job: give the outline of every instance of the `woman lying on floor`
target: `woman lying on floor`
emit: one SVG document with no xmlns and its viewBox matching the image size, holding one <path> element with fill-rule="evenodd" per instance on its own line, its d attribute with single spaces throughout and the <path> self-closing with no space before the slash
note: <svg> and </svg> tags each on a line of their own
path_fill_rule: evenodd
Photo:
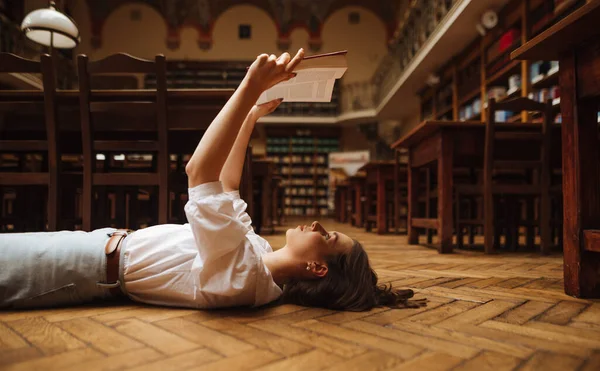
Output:
<svg viewBox="0 0 600 371">
<path fill-rule="evenodd" d="M 325 230 L 318 222 L 288 230 L 284 247 L 276 251 L 262 238 L 254 233 L 246 207 L 238 192 L 246 149 L 256 121 L 260 117 L 273 111 L 281 101 L 274 101 L 258 106 L 254 105 L 261 93 L 270 87 L 293 76 L 292 72 L 304 55 L 301 49 L 293 59 L 285 52 L 279 58 L 262 54 L 254 61 L 239 87 L 214 120 L 202 138 L 186 168 L 189 181 L 189 198 L 185 210 L 189 225 L 159 225 L 129 233 L 109 227 L 90 232 L 72 231 L 37 233 L 5 234 L 0 237 L 0 308 L 24 308 L 71 305 L 124 296 L 138 302 L 176 307 L 214 308 L 236 306 L 260 306 L 281 298 L 282 302 L 352 311 L 368 310 L 378 305 L 413 306 L 421 303 L 407 301 L 413 295 L 411 290 L 392 291 L 390 287 L 378 286 L 376 273 L 371 269 L 367 255 L 361 244 L 342 233 Z"/>
</svg>

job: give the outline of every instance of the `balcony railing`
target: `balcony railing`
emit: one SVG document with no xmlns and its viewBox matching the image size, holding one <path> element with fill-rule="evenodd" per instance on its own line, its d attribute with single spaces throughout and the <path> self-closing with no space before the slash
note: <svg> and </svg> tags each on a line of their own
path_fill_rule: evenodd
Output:
<svg viewBox="0 0 600 371">
<path fill-rule="evenodd" d="M 340 112 L 344 113 L 371 109 L 375 108 L 374 93 L 376 89 L 371 81 L 366 81 L 362 82 L 357 82 L 344 85 L 341 87 L 340 98 Z"/>
<path fill-rule="evenodd" d="M 396 32 L 388 53 L 382 60 L 372 78 L 372 85 L 377 88 L 374 92 L 374 101 L 378 105 L 391 90 L 418 53 L 438 27 L 443 23 L 446 16 L 454 6 L 463 0 L 412 0 Z"/>
</svg>

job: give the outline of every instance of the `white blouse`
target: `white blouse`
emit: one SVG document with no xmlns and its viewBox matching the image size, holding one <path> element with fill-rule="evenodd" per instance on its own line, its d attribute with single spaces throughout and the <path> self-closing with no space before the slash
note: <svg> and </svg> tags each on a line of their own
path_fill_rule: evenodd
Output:
<svg viewBox="0 0 600 371">
<path fill-rule="evenodd" d="M 155 226 L 139 230 L 127 237 L 123 254 L 123 278 L 125 290 L 133 300 L 151 304 L 198 308 L 212 308 L 238 306 L 259 306 L 275 300 L 282 294 L 262 260 L 262 255 L 273 251 L 268 242 L 253 232 L 250 216 L 246 212 L 247 204 L 241 199 L 238 191 L 224 193 L 221 181 L 203 184 L 189 189 L 189 200 L 185 206 L 185 211 L 189 224 L 179 225 L 169 224 Z"/>
</svg>

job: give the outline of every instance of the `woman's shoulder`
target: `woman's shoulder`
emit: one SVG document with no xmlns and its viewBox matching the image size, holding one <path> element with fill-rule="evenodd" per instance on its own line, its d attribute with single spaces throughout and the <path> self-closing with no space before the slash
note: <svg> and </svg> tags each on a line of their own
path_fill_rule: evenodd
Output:
<svg viewBox="0 0 600 371">
<path fill-rule="evenodd" d="M 254 232 L 254 230 L 250 230 L 246 235 L 247 238 L 254 248 L 256 248 L 261 255 L 265 254 L 266 253 L 273 252 L 273 250 L 271 246 L 268 241 L 259 235 Z"/>
</svg>

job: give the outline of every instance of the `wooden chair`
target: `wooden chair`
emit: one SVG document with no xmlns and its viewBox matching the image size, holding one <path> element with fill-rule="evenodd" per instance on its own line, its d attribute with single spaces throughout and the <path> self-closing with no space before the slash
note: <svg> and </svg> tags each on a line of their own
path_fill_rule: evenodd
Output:
<svg viewBox="0 0 600 371">
<path fill-rule="evenodd" d="M 123 53 L 119 53 L 91 63 L 86 55 L 78 55 L 78 65 L 82 142 L 84 163 L 83 190 L 83 230 L 92 230 L 92 205 L 95 186 L 104 186 L 129 187 L 134 190 L 131 199 L 135 204 L 138 195 L 135 187 L 144 186 L 158 186 L 158 223 L 168 223 L 168 200 L 169 166 L 166 77 L 166 58 L 162 55 L 157 55 L 154 61 L 140 59 Z M 91 90 L 91 74 L 112 74 L 115 73 L 156 73 L 156 97 L 148 101 L 126 101 L 112 102 L 104 101 Z M 156 114 L 156 137 L 151 139 L 138 137 L 136 132 L 129 131 L 127 139 L 106 137 L 98 138 L 99 128 L 95 127 L 92 113 L 110 112 L 125 116 L 133 116 L 150 113 Z M 103 152 L 154 153 L 152 172 L 127 172 L 104 169 L 104 172 L 96 172 L 95 160 L 96 154 Z M 101 207 L 105 197 L 100 193 L 98 206 Z M 127 221 L 118 227 L 135 227 Z M 130 211 L 134 212 L 138 209 L 134 204 Z"/>
<path fill-rule="evenodd" d="M 0 173 L 0 187 L 47 186 L 47 195 L 46 220 L 41 221 L 40 225 L 27 225 L 35 212 L 28 207 L 26 200 L 34 200 L 33 195 L 38 193 L 26 194 L 17 190 L 16 205 L 11 205 L 15 215 L 3 215 L 3 227 L 6 222 L 17 224 L 15 231 L 34 230 L 41 230 L 56 231 L 59 217 L 59 177 L 60 167 L 59 134 L 56 111 L 56 83 L 53 63 L 51 57 L 45 54 L 41 56 L 40 62 L 23 58 L 9 53 L 0 53 L 0 73 L 42 73 L 43 85 L 43 95 L 41 100 L 39 91 L 29 91 L 7 90 L 0 92 L 0 109 L 4 114 L 19 113 L 39 113 L 44 116 L 45 134 L 37 138 L 30 132 L 27 136 L 13 137 L 8 134 L 0 134 L 0 151 L 5 152 L 20 153 L 18 171 L 4 171 Z M 47 161 L 42 167 L 41 171 L 25 172 L 23 156 L 29 153 L 43 153 Z M 3 125 L 15 125 L 18 123 L 12 122 Z"/>
<path fill-rule="evenodd" d="M 549 253 L 551 240 L 550 233 L 551 229 L 550 220 L 551 213 L 550 202 L 551 183 L 550 185 L 551 168 L 550 162 L 551 144 L 552 106 L 551 100 L 544 104 L 525 98 L 517 98 L 501 102 L 490 99 L 487 111 L 483 173 L 483 180 L 478 184 L 459 184 L 455 186 L 455 218 L 458 246 L 461 247 L 463 242 L 463 226 L 483 225 L 484 233 L 484 247 L 486 253 L 493 253 L 499 238 L 498 200 L 503 198 L 508 208 L 513 208 L 515 198 L 539 198 L 539 213 L 537 225 L 540 231 L 542 253 Z M 530 123 L 495 123 L 495 113 L 500 110 L 516 112 L 527 111 L 541 112 L 543 116 L 541 127 Z M 461 200 L 465 196 L 470 198 L 481 197 L 483 201 L 483 219 L 461 219 L 462 215 L 460 210 Z M 505 227 L 511 230 L 506 235 L 510 243 L 518 243 L 518 223 L 510 219 L 515 217 L 515 210 L 505 215 Z M 501 174 L 501 170 L 518 171 L 524 173 L 537 174 L 534 181 L 526 181 L 527 175 L 516 181 Z M 532 148 L 540 154 L 533 159 L 524 157 Z M 502 159 L 500 155 L 512 154 L 510 159 Z M 507 143 L 520 145 L 508 147 Z"/>
</svg>

